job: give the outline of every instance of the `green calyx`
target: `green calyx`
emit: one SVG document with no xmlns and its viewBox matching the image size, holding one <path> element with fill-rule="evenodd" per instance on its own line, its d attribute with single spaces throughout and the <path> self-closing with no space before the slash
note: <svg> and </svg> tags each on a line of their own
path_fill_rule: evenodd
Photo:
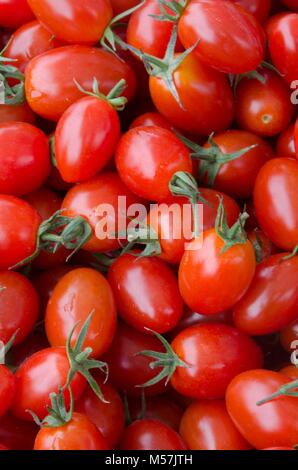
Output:
<svg viewBox="0 0 298 470">
<path fill-rule="evenodd" d="M 96 78 L 94 76 L 93 81 L 92 91 L 85 90 L 74 78 L 74 82 L 79 90 L 83 93 L 89 96 L 106 101 L 117 111 L 123 111 L 128 101 L 126 97 L 121 96 L 123 92 L 127 86 L 126 81 L 123 79 L 120 80 L 107 95 L 105 95 L 99 91 L 99 84 Z"/>
<path fill-rule="evenodd" d="M 263 245 L 262 241 L 259 236 L 256 230 L 255 233 L 256 239 L 252 241 L 252 243 L 254 250 L 257 264 L 259 264 L 263 259 Z"/>
<path fill-rule="evenodd" d="M 3 56 L 9 44 L 9 42 L 0 53 L 0 93 L 2 94 L 1 99 L 1 104 L 17 105 L 23 103 L 25 99 L 24 86 L 25 77 L 17 68 L 10 64 L 16 61 L 16 59 L 11 59 Z M 18 83 L 14 85 L 10 85 L 9 81 L 13 79 L 17 81 Z"/>
<path fill-rule="evenodd" d="M 158 6 L 159 6 L 160 14 L 158 15 L 148 15 L 159 21 L 170 22 L 172 22 L 177 23 L 182 15 L 187 4 L 187 0 L 178 1 L 174 0 L 169 1 L 165 0 L 157 0 Z"/>
<path fill-rule="evenodd" d="M 199 182 L 202 182 L 206 180 L 209 187 L 213 187 L 218 173 L 222 165 L 238 159 L 253 149 L 257 147 L 257 144 L 249 146 L 232 153 L 224 153 L 213 139 L 214 133 L 210 134 L 208 141 L 209 147 L 207 148 L 203 147 L 196 143 L 195 143 L 176 132 L 176 134 L 181 141 L 192 151 L 191 156 L 192 158 L 200 161 L 199 170 Z"/>
<path fill-rule="evenodd" d="M 71 387 L 68 387 L 70 398 L 70 408 L 67 412 L 65 402 L 64 393 L 62 388 L 59 388 L 58 394 L 52 392 L 50 395 L 51 406 L 47 406 L 48 415 L 41 421 L 36 414 L 31 411 L 32 410 L 27 410 L 31 415 L 34 421 L 39 427 L 44 428 L 55 428 L 63 426 L 71 421 L 73 415 L 74 407 L 74 402 Z"/>
<path fill-rule="evenodd" d="M 180 359 L 177 355 L 173 350 L 167 340 L 161 335 L 147 328 L 147 330 L 154 334 L 158 338 L 165 348 L 165 352 L 163 353 L 147 350 L 142 351 L 136 355 L 138 355 L 155 359 L 148 366 L 153 370 L 159 368 L 163 369 L 152 379 L 143 384 L 138 386 L 144 388 L 155 385 L 161 381 L 166 378 L 165 386 L 167 385 L 173 375 L 178 367 L 186 368 L 191 367 Z"/>
<path fill-rule="evenodd" d="M 266 79 L 262 73 L 257 69 L 257 70 L 250 71 L 245 73 L 241 74 L 234 75 L 230 74 L 229 77 L 230 84 L 235 92 L 241 80 L 245 78 L 248 79 L 254 79 L 258 81 L 262 84 L 264 85 L 266 83 Z M 259 67 L 259 69 L 266 69 L 271 70 L 275 72 L 279 75 L 282 76 L 278 69 L 272 64 L 268 62 L 264 61 L 262 61 Z"/>
<path fill-rule="evenodd" d="M 121 253 L 121 256 L 127 253 L 139 258 L 146 257 L 155 256 L 159 256 L 162 252 L 161 245 L 157 234 L 155 230 L 145 222 L 127 232 L 127 239 L 128 243 L 124 247 Z M 141 252 L 135 250 L 140 247 L 144 247 Z"/>
<path fill-rule="evenodd" d="M 56 159 L 55 150 L 55 135 L 53 134 L 49 139 L 49 143 L 50 155 L 51 163 L 53 167 L 58 168 Z"/>
<path fill-rule="evenodd" d="M 217 215 L 215 224 L 215 228 L 217 235 L 224 241 L 224 245 L 221 251 L 222 254 L 232 247 L 238 244 L 245 244 L 247 241 L 247 235 L 244 228 L 246 221 L 249 217 L 248 213 L 244 212 L 240 215 L 236 223 L 230 228 L 229 228 L 223 203 L 223 199 L 221 196 L 220 203 L 218 208 Z"/>
<path fill-rule="evenodd" d="M 285 261 L 289 260 L 298 255 L 298 245 L 296 245 L 293 250 L 292 253 L 291 253 L 288 255 L 284 257 L 283 256 L 283 261 Z"/>
</svg>

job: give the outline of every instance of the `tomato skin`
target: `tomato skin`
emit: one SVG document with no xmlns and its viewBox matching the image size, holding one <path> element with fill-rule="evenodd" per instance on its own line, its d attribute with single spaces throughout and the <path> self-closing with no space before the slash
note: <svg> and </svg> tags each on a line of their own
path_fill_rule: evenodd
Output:
<svg viewBox="0 0 298 470">
<path fill-rule="evenodd" d="M 283 260 L 285 253 L 271 256 L 257 266 L 256 273 L 251 285 L 246 293 L 238 303 L 234 307 L 234 322 L 237 327 L 248 334 L 253 336 L 270 334 L 278 331 L 294 320 L 297 316 L 298 288 L 298 257 L 294 257 L 288 260 Z"/>
<path fill-rule="evenodd" d="M 137 5 L 140 2 L 137 0 L 110 0 L 114 14 L 114 16 L 115 16 Z"/>
<path fill-rule="evenodd" d="M 178 284 L 176 277 L 170 268 L 158 258 L 154 257 L 144 257 L 138 258 L 129 254 L 122 255 L 114 262 L 109 271 L 108 278 L 115 296 L 119 313 L 123 320 L 138 330 L 148 333 L 148 328 L 158 333 L 164 333 L 175 327 L 179 322 L 182 316 L 183 304 L 179 291 Z"/>
<path fill-rule="evenodd" d="M 89 268 L 77 268 L 67 273 L 58 283 L 54 289 L 46 310 L 45 321 L 46 333 L 50 344 L 55 347 L 62 346 L 66 344 L 69 335 L 73 327 L 78 323 L 79 324 L 74 333 L 72 343 L 74 343 L 81 328 L 83 323 L 93 310 L 93 315 L 84 345 L 84 347 L 92 347 L 92 357 L 98 357 L 108 349 L 113 339 L 116 326 L 116 309 L 114 297 L 110 286 L 101 273 Z"/>
<path fill-rule="evenodd" d="M 243 73 L 254 70 L 258 67 L 264 56 L 264 44 L 265 40 L 263 31 L 253 16 L 235 4 L 222 0 L 218 0 L 215 2 L 211 0 L 192 0 L 187 6 L 178 24 L 178 32 L 180 40 L 186 49 L 190 47 L 200 40 L 195 49 L 196 55 L 203 61 L 210 66 L 222 72 L 236 74 Z"/>
<path fill-rule="evenodd" d="M 3 289 L 0 293 L 0 341 L 6 344 L 15 333 L 19 329 L 13 345 L 20 343 L 32 330 L 38 317 L 39 307 L 39 303 L 36 291 L 30 281 L 24 276 L 16 272 L 10 271 L 0 271 L 0 285 Z"/>
<path fill-rule="evenodd" d="M 136 127 L 152 126 L 161 127 L 170 130 L 172 129 L 172 125 L 170 124 L 166 118 L 159 113 L 155 112 L 147 112 L 136 117 L 130 125 L 129 129 L 132 129 Z"/>
<path fill-rule="evenodd" d="M 294 131 L 295 127 L 294 125 L 290 125 L 287 129 L 280 134 L 277 140 L 276 147 L 276 152 L 277 156 L 282 157 L 292 158 L 296 158 L 296 151 L 295 146 Z"/>
<path fill-rule="evenodd" d="M 200 314 L 196 312 L 193 312 L 187 308 L 185 308 L 182 318 L 177 327 L 170 331 L 170 338 L 173 339 L 181 332 L 187 328 L 199 324 L 206 323 L 210 324 L 211 323 L 223 323 L 227 324 L 232 325 L 232 312 L 230 311 L 223 312 L 219 314 L 212 316 L 208 316 Z"/>
<path fill-rule="evenodd" d="M 124 405 L 120 396 L 116 389 L 109 383 L 104 383 L 103 378 L 98 374 L 94 374 L 94 378 L 99 385 L 105 400 L 109 403 L 105 403 L 96 396 L 90 387 L 87 387 L 78 401 L 75 406 L 76 411 L 85 415 L 93 422 L 106 441 L 108 446 L 112 449 L 117 447 L 125 427 L 125 418 Z"/>
<path fill-rule="evenodd" d="M 129 191 L 116 172 L 108 172 L 106 173 L 101 173 L 88 181 L 74 186 L 66 195 L 62 205 L 65 215 L 70 216 L 75 216 L 80 215 L 86 218 L 93 229 L 93 233 L 90 240 L 84 246 L 84 250 L 97 253 L 115 250 L 120 247 L 119 242 L 115 234 L 118 230 L 118 222 L 117 215 L 120 210 L 119 197 L 126 197 L 127 208 L 133 204 L 141 203 L 143 201 Z M 108 230 L 106 234 L 99 230 L 100 238 L 97 237 L 95 233 L 97 225 L 100 221 L 102 216 L 97 215 L 97 207 L 108 204 L 115 209 L 115 214 L 110 214 L 109 220 L 113 226 L 112 233 Z"/>
<path fill-rule="evenodd" d="M 256 180 L 254 192 L 254 202 L 257 218 L 261 228 L 264 232 L 276 246 L 286 251 L 292 251 L 297 244 L 298 240 L 298 201 L 296 196 L 298 181 L 298 162 L 291 159 L 283 158 L 276 158 L 267 162 L 260 171 Z"/>
<path fill-rule="evenodd" d="M 289 366 L 284 367 L 278 371 L 280 372 L 280 373 L 287 376 L 288 377 L 292 380 L 294 381 L 298 380 L 298 369 L 297 367 L 293 365 L 289 365 Z"/>
<path fill-rule="evenodd" d="M 181 437 L 172 429 L 160 421 L 151 419 L 143 419 L 134 422 L 125 429 L 119 448 L 121 450 L 186 450 L 186 447 Z"/>
<path fill-rule="evenodd" d="M 240 6 L 246 10 L 250 13 L 261 23 L 262 23 L 268 18 L 271 8 L 271 0 L 230 0 L 232 1 Z"/>
<path fill-rule="evenodd" d="M 74 412 L 71 421 L 59 427 L 53 428 L 45 427 L 40 429 L 36 437 L 34 445 L 34 450 L 52 450 L 56 451 L 75 450 L 108 450 L 108 446 L 102 435 L 95 426 L 85 415 Z"/>
<path fill-rule="evenodd" d="M 15 378 L 12 372 L 4 365 L 0 365 L 0 416 L 3 416 L 10 406 L 12 402 L 14 396 L 15 388 Z"/>
<path fill-rule="evenodd" d="M 227 389 L 226 399 L 227 409 L 234 423 L 244 437 L 251 445 L 257 449 L 262 449 L 277 446 L 288 446 L 293 447 L 297 441 L 298 429 L 298 415 L 297 400 L 293 397 L 281 397 L 260 406 L 255 405 L 257 402 L 269 396 L 288 382 L 288 379 L 279 373 L 266 370 L 252 370 L 243 373 L 234 378 Z"/>
<path fill-rule="evenodd" d="M 12 267 L 16 264 L 34 253 L 36 246 L 36 240 L 38 228 L 40 224 L 41 219 L 38 213 L 34 208 L 24 201 L 12 196 L 0 195 L 0 225 L 1 229 L 0 252 L 0 269 L 8 269 Z M 13 219 L 10 214 L 14 215 Z"/>
<path fill-rule="evenodd" d="M 145 413 L 142 417 L 142 408 L 141 397 L 137 401 L 136 397 L 129 397 L 128 403 L 129 413 L 133 422 L 141 418 L 147 419 L 151 419 L 160 421 L 168 426 L 178 432 L 181 419 L 183 412 L 181 407 L 176 403 L 172 399 L 172 397 L 166 395 L 162 395 L 153 397 L 146 397 Z"/>
<path fill-rule="evenodd" d="M 180 434 L 190 450 L 250 450 L 251 447 L 245 440 L 234 425 L 227 412 L 224 400 L 214 400 L 212 401 L 196 401 L 191 404 L 183 414 L 180 426 Z"/>
<path fill-rule="evenodd" d="M 64 0 L 64 2 L 48 0 L 28 0 L 29 5 L 39 21 L 56 37 L 69 43 L 92 45 L 98 43 L 101 37 L 113 16 L 113 12 L 109 0 L 85 0 L 83 4 L 74 0 Z"/>
<path fill-rule="evenodd" d="M 149 80 L 150 93 L 153 102 L 158 111 L 175 127 L 191 134 L 208 136 L 213 132 L 219 132 L 228 128 L 232 123 L 234 116 L 234 98 L 226 77 L 222 74 L 210 68 L 198 60 L 194 53 L 190 53 L 184 60 L 177 69 L 173 72 L 173 79 L 182 104 L 185 109 L 182 109 L 169 90 L 165 82 L 160 78 L 151 76 Z M 200 110 L 198 111 L 196 103 L 200 102 Z"/>
<path fill-rule="evenodd" d="M 81 182 L 91 178 L 102 169 L 113 155 L 120 137 L 120 123 L 118 115 L 115 109 L 105 100 L 92 97 L 85 97 L 75 103 L 67 109 L 59 121 L 55 133 L 55 154 L 58 168 L 64 181 L 72 183 Z"/>
<path fill-rule="evenodd" d="M 34 19 L 34 15 L 28 4 L 27 0 L 0 0 L 0 26 L 6 28 L 15 29 L 30 21 Z"/>
<path fill-rule="evenodd" d="M 264 70 L 261 73 L 266 82 L 262 83 L 256 79 L 245 78 L 241 80 L 237 88 L 236 101 L 236 119 L 239 127 L 265 137 L 273 136 L 282 132 L 289 126 L 295 111 L 294 105 L 291 102 L 289 89 L 285 81 L 276 72 L 269 70 Z"/>
<path fill-rule="evenodd" d="M 166 199 L 171 196 L 169 188 L 169 183 L 172 177 L 176 172 L 181 171 L 192 172 L 192 165 L 190 155 L 188 150 L 182 142 L 171 132 L 166 129 L 155 127 L 138 127 L 130 130 L 122 136 L 116 152 L 116 164 L 120 177 L 130 190 L 140 197 L 150 200 L 161 201 Z M 167 149 L 166 154 L 163 149 Z"/>
<path fill-rule="evenodd" d="M 298 341 L 298 320 L 297 318 L 294 322 L 288 325 L 283 329 L 281 330 L 280 335 L 280 340 L 283 347 L 286 351 L 293 352 L 293 346 L 294 342 Z"/>
<path fill-rule="evenodd" d="M 200 324 L 187 328 L 176 337 L 171 344 L 172 348 L 179 358 L 191 366 L 187 368 L 178 367 L 171 379 L 171 384 L 177 392 L 183 395 L 197 399 L 215 399 L 224 397 L 226 389 L 232 378 L 243 371 L 258 367 L 262 367 L 263 357 L 262 353 L 258 345 L 248 336 L 231 326 L 218 323 L 204 324 Z"/>
<path fill-rule="evenodd" d="M 19 105 L 10 105 L 1 104 L 0 111 L 0 124 L 11 121 L 26 122 L 30 124 L 34 124 L 36 120 L 33 112 L 27 103 L 23 103 Z"/>
<path fill-rule="evenodd" d="M 48 414 L 47 408 L 50 404 L 49 394 L 53 392 L 58 393 L 59 387 L 63 387 L 66 383 L 69 370 L 69 362 L 65 348 L 60 348 L 49 348 L 39 351 L 31 356 L 24 362 L 20 366 L 15 374 L 16 383 L 14 399 L 11 408 L 11 412 L 18 418 L 27 421 L 32 421 L 32 416 L 26 411 L 31 409 L 41 420 Z M 71 383 L 74 399 L 78 399 L 85 387 L 86 383 L 85 379 L 80 374 L 76 373 Z M 67 408 L 69 405 L 69 394 L 67 390 L 64 394 Z"/>
<path fill-rule="evenodd" d="M 31 60 L 26 70 L 25 87 L 27 101 L 34 112 L 49 120 L 57 121 L 68 107 L 83 96 L 73 81 L 74 77 L 85 90 L 92 91 L 93 77 L 97 79 L 102 93 L 106 94 L 122 79 L 126 79 L 127 87 L 124 91 L 123 95 L 130 99 L 134 94 L 136 86 L 136 77 L 130 66 L 113 55 L 105 51 L 80 45 L 72 45 L 50 50 Z"/>
<path fill-rule="evenodd" d="M 35 438 L 37 433 L 39 429 L 35 423 L 31 422 L 27 422 L 23 420 L 19 420 L 10 413 L 6 413 L 5 415 L 0 418 L 0 437 L 1 443 L 8 447 L 9 449 L 14 450 L 32 450 L 33 448 Z"/>
<path fill-rule="evenodd" d="M 289 6 L 287 7 L 294 11 L 298 11 L 298 4 L 297 0 L 281 0 L 284 5 Z"/>
</svg>

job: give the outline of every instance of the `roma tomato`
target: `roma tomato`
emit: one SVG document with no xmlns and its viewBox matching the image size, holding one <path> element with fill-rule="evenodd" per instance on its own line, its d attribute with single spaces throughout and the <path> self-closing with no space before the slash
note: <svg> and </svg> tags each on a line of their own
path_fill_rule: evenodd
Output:
<svg viewBox="0 0 298 470">
<path fill-rule="evenodd" d="M 27 0 L 0 0 L 0 26 L 5 28 L 14 29 L 18 28 L 24 24 L 34 19 L 34 14 L 30 8 Z"/>
<path fill-rule="evenodd" d="M 29 5 L 37 18 L 54 36 L 69 43 L 80 44 L 88 44 L 92 45 L 98 43 L 101 37 L 113 16 L 113 11 L 109 0 L 86 0 L 82 3 L 75 0 L 64 0 L 61 4 L 61 0 L 28 0 Z"/>
<path fill-rule="evenodd" d="M 38 431 L 38 427 L 33 423 L 20 420 L 16 418 L 10 413 L 6 413 L 5 415 L 0 418 L 0 442 L 12 450 L 32 450 L 33 448 L 35 438 Z"/>
<path fill-rule="evenodd" d="M 77 326 L 72 339 L 72 345 L 77 338 L 78 332 L 89 315 L 93 312 L 90 326 L 83 346 L 92 348 L 92 357 L 98 357 L 106 351 L 112 342 L 116 325 L 116 309 L 115 302 L 111 288 L 106 279 L 98 272 L 92 269 L 86 268 L 77 268 L 67 273 L 58 283 L 54 289 L 46 310 L 45 323 L 47 337 L 51 345 L 56 347 L 65 345 L 69 335 L 75 325 Z"/>
<path fill-rule="evenodd" d="M 14 395 L 15 391 L 15 378 L 12 372 L 4 365 L 0 365 L 0 416 L 4 415 L 9 408 L 13 400 Z"/>
<path fill-rule="evenodd" d="M 31 60 L 26 70 L 25 86 L 27 101 L 34 112 L 49 120 L 57 121 L 68 107 L 84 95 L 75 84 L 74 79 L 86 90 L 92 91 L 93 78 L 96 78 L 103 93 L 107 94 L 121 79 L 125 80 L 127 86 L 123 95 L 129 99 L 134 95 L 136 84 L 136 77 L 130 66 L 113 55 L 105 51 L 85 46 L 73 45 L 50 50 Z"/>
<path fill-rule="evenodd" d="M 248 450 L 252 448 L 245 440 L 233 423 L 227 412 L 224 400 L 214 400 L 212 401 L 197 401 L 192 403 L 183 414 L 180 426 L 180 434 L 190 450 Z"/>
<path fill-rule="evenodd" d="M 18 105 L 14 105 L 8 104 L 9 105 L 1 104 L 0 109 L 0 124 L 12 121 L 25 122 L 30 124 L 34 124 L 36 120 L 33 112 L 26 102 Z"/>
<path fill-rule="evenodd" d="M 22 122 L 9 122 L 0 124 L 0 158 L 2 163 L 0 173 L 0 193 L 13 195 L 15 196 L 27 194 L 41 186 L 50 174 L 50 161 L 48 141 L 44 133 L 30 124 Z"/>
<path fill-rule="evenodd" d="M 120 450 L 186 450 L 186 447 L 181 437 L 172 429 L 160 421 L 151 419 L 143 419 L 134 422 L 126 428 L 122 437 L 119 447 Z"/>
<path fill-rule="evenodd" d="M 270 0 L 230 0 L 233 2 L 237 4 L 246 10 L 254 16 L 259 22 L 263 23 L 268 17 L 271 9 L 272 1 Z"/>
<path fill-rule="evenodd" d="M 248 72 L 256 69 L 261 62 L 264 56 L 264 52 L 265 36 L 262 29 L 254 17 L 236 4 L 222 0 L 192 0 L 187 6 L 179 22 L 179 38 L 186 49 L 192 46 L 199 41 L 195 49 L 195 54 L 208 65 L 220 71 L 228 73 L 237 74 Z"/>
<path fill-rule="evenodd" d="M 155 257 L 143 257 L 137 258 L 133 255 L 129 254 L 125 254 L 117 259 L 112 265 L 109 271 L 108 278 L 115 296 L 120 316 L 129 324 L 134 328 L 148 334 L 147 328 L 158 333 L 164 333 L 175 327 L 178 323 L 182 316 L 183 304 L 179 291 L 178 284 L 176 277 L 170 268 L 162 261 Z"/>
<path fill-rule="evenodd" d="M 287 158 L 276 158 L 267 162 L 260 171 L 256 180 L 254 192 L 254 202 L 257 218 L 262 229 L 272 242 L 281 249 L 289 251 L 293 250 L 298 243 L 298 202 L 296 194 L 298 183 L 298 162 Z"/>
<path fill-rule="evenodd" d="M 280 333 L 280 340 L 282 345 L 286 351 L 293 352 L 298 346 L 298 317 L 294 322 L 286 326 Z"/>
<path fill-rule="evenodd" d="M 158 201 L 162 201 L 170 197 L 169 183 L 173 175 L 179 171 L 192 172 L 192 165 L 189 152 L 183 143 L 172 132 L 162 128 L 156 127 L 138 127 L 130 130 L 122 136 L 116 152 L 116 163 L 119 174 L 123 181 L 132 192 L 145 199 Z"/>
<path fill-rule="evenodd" d="M 234 423 L 246 440 L 255 448 L 260 449 L 277 446 L 287 446 L 292 447 L 297 443 L 298 427 L 298 414 L 297 399 L 294 397 L 279 397 L 258 407 L 256 403 L 275 392 L 289 381 L 286 377 L 279 373 L 266 370 L 252 370 L 243 373 L 234 378 L 227 389 L 226 399 L 227 409 Z"/>
<path fill-rule="evenodd" d="M 277 140 L 276 145 L 276 152 L 277 156 L 281 157 L 294 158 L 296 157 L 296 152 L 294 135 L 295 127 L 294 125 L 290 125 L 287 129 L 280 134 Z"/>
<path fill-rule="evenodd" d="M 298 256 L 284 261 L 285 253 L 271 256 L 258 265 L 255 276 L 247 292 L 236 305 L 233 310 L 234 314 L 234 322 L 237 327 L 248 334 L 253 336 L 270 334 L 277 332 L 291 322 L 297 317 L 298 289 Z"/>
<path fill-rule="evenodd" d="M 39 302 L 37 294 L 31 282 L 24 276 L 16 272 L 10 271 L 0 271 L 0 341 L 6 344 L 15 333 L 19 330 L 13 344 L 17 344 L 24 340 L 33 329 L 39 313 Z"/>
<path fill-rule="evenodd" d="M 156 112 L 147 112 L 136 117 L 130 125 L 130 129 L 137 127 L 153 126 L 160 127 L 170 130 L 173 129 L 171 125 L 166 118 L 165 118 L 160 114 Z"/>
</svg>

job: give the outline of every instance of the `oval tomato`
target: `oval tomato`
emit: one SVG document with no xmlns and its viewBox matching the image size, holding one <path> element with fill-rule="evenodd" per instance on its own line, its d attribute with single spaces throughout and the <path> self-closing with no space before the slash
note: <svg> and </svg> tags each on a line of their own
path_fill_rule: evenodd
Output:
<svg viewBox="0 0 298 470">
<path fill-rule="evenodd" d="M 294 135 L 295 127 L 294 125 L 290 125 L 287 129 L 280 134 L 277 140 L 276 147 L 276 152 L 277 156 L 281 157 L 294 158 L 296 157 L 296 152 Z"/>
<path fill-rule="evenodd" d="M 271 0 L 230 0 L 239 5 L 253 15 L 258 21 L 262 23 L 268 18 L 271 8 L 272 3 Z"/>
<path fill-rule="evenodd" d="M 171 125 L 166 118 L 165 118 L 160 114 L 156 112 L 147 112 L 136 117 L 130 125 L 130 129 L 137 127 L 153 126 L 160 127 L 170 130 L 173 129 Z"/>
</svg>

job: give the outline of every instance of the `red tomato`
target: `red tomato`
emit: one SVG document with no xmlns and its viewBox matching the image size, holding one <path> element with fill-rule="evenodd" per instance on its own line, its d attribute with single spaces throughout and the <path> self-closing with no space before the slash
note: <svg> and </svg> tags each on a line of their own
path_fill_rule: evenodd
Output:
<svg viewBox="0 0 298 470">
<path fill-rule="evenodd" d="M 77 44 L 97 44 L 113 16 L 113 12 L 109 0 L 84 0 L 84 4 L 75 0 L 54 1 L 50 0 L 28 0 L 29 5 L 37 18 L 54 36 L 67 42 Z"/>
<path fill-rule="evenodd" d="M 33 112 L 26 102 L 18 105 L 14 105 L 8 104 L 9 105 L 1 104 L 0 109 L 0 124 L 11 121 L 26 122 L 30 124 L 34 124 L 36 119 Z"/>
<path fill-rule="evenodd" d="M 2 163 L 0 173 L 0 191 L 3 194 L 18 195 L 24 195 L 40 187 L 47 178 L 50 172 L 50 162 L 48 140 L 42 131 L 28 123 L 18 122 L 9 122 L 0 124 L 0 141 L 2 144 L 0 148 L 0 158 Z"/>
<path fill-rule="evenodd" d="M 260 26 L 253 16 L 245 11 L 237 5 L 223 0 L 193 0 L 187 6 L 179 22 L 179 37 L 185 48 L 189 48 L 198 41 L 195 51 L 198 57 L 212 67 L 223 72 L 238 74 L 248 72 L 257 68 L 263 59 L 264 53 L 264 34 Z"/>
<path fill-rule="evenodd" d="M 108 278 L 115 296 L 120 316 L 129 324 L 135 328 L 148 334 L 147 328 L 159 333 L 164 333 L 175 327 L 179 322 L 182 316 L 183 304 L 179 291 L 178 284 L 176 277 L 170 268 L 162 261 L 155 257 L 143 257 L 137 258 L 133 255 L 127 254 L 118 258 L 112 265 L 109 271 Z"/>
<path fill-rule="evenodd" d="M 38 317 L 39 307 L 39 303 L 37 294 L 33 286 L 26 277 L 16 272 L 10 271 L 0 271 L 0 340 L 6 344 L 15 333 L 19 330 L 15 339 L 14 344 L 21 342 L 32 330 Z"/>
<path fill-rule="evenodd" d="M 290 379 L 294 381 L 298 380 L 298 369 L 297 367 L 293 365 L 288 365 L 290 366 L 283 367 L 279 372 L 284 375 L 285 375 L 290 378 Z"/>
<path fill-rule="evenodd" d="M 179 334 L 173 341 L 171 345 L 178 357 L 191 367 L 177 367 L 171 379 L 171 383 L 175 390 L 183 395 L 197 399 L 211 399 L 222 398 L 230 381 L 238 374 L 243 371 L 262 366 L 263 359 L 261 350 L 251 338 L 233 327 L 228 325 L 217 323 L 206 323 L 187 328 Z"/>
<path fill-rule="evenodd" d="M 0 418 L 0 442 L 12 450 L 32 450 L 33 448 L 35 438 L 38 431 L 38 427 L 32 422 L 27 422 L 16 418 L 11 414 L 7 413 Z"/>
<path fill-rule="evenodd" d="M 139 0 L 110 0 L 113 10 L 115 16 L 135 6 L 139 3 L 140 3 Z"/>
<path fill-rule="evenodd" d="M 37 233 L 41 220 L 40 216 L 36 210 L 26 202 L 12 196 L 0 195 L 0 225 L 1 229 L 0 252 L 0 269 L 7 269 L 12 267 L 24 259 L 33 254 L 36 248 Z"/>
<path fill-rule="evenodd" d="M 177 327 L 170 331 L 170 338 L 173 339 L 181 332 L 185 329 L 192 326 L 199 324 L 206 323 L 210 324 L 211 323 L 219 323 L 232 324 L 232 312 L 228 311 L 212 316 L 208 316 L 197 313 L 190 310 L 186 308 L 184 312 L 183 316 Z"/>
<path fill-rule="evenodd" d="M 65 424 L 58 427 L 45 427 L 41 428 L 36 437 L 34 445 L 34 450 L 53 450 L 58 451 L 73 450 L 108 450 L 108 446 L 104 438 L 93 423 L 84 415 L 79 413 L 73 413 L 71 420 Z"/>
<path fill-rule="evenodd" d="M 172 177 L 176 172 L 180 171 L 191 172 L 192 165 L 189 152 L 183 143 L 171 132 L 166 129 L 155 127 L 138 127 L 130 130 L 122 136 L 116 154 L 116 164 L 120 176 L 129 189 L 139 196 L 149 200 L 161 201 L 167 199 L 171 194 L 169 188 L 169 184 Z"/>
<path fill-rule="evenodd" d="M 212 401 L 203 401 L 193 402 L 187 409 L 182 417 L 180 428 L 180 433 L 188 448 L 192 450 L 247 450 L 252 448 L 245 440 L 234 425 L 227 412 L 225 404 L 223 400 L 214 400 Z"/>
<path fill-rule="evenodd" d="M 138 116 L 130 125 L 130 129 L 132 129 L 136 127 L 142 127 L 146 126 L 153 127 L 151 126 L 161 127 L 169 130 L 173 129 L 171 125 L 166 118 L 165 118 L 160 114 L 156 112 L 148 112 Z"/>
<path fill-rule="evenodd" d="M 252 446 L 258 449 L 262 449 L 275 446 L 288 446 L 292 447 L 297 443 L 298 427 L 298 414 L 297 399 L 293 397 L 281 397 L 260 406 L 255 405 L 258 401 L 266 398 L 288 382 L 288 379 L 279 373 L 266 370 L 251 370 L 243 373 L 234 378 L 227 389 L 226 402 L 228 411 L 234 423 L 244 437 Z"/>
<path fill-rule="evenodd" d="M 295 154 L 297 155 L 295 155 L 298 160 L 298 120 L 297 120 L 295 125 L 294 132 L 294 146 Z"/>
<path fill-rule="evenodd" d="M 281 343 L 285 350 L 292 352 L 298 347 L 298 342 L 296 345 L 296 341 L 298 341 L 298 320 L 297 318 L 294 322 L 286 326 L 280 333 L 280 339 Z"/>
<path fill-rule="evenodd" d="M 32 418 L 28 410 L 32 410 L 41 420 L 47 415 L 47 408 L 50 404 L 49 394 L 53 392 L 57 393 L 59 388 L 65 386 L 69 369 L 69 362 L 65 348 L 47 348 L 34 354 L 21 364 L 15 375 L 16 382 L 16 386 L 14 398 L 11 408 L 12 412 L 17 418 L 31 422 Z M 85 388 L 86 381 L 80 374 L 76 373 L 71 383 L 72 392 L 75 400 L 79 397 Z M 64 395 L 66 402 L 66 406 L 69 406 L 69 393 L 65 390 Z"/>
<path fill-rule="evenodd" d="M 31 108 L 38 114 L 47 119 L 57 121 L 68 107 L 84 95 L 78 89 L 73 78 L 85 89 L 91 92 L 93 79 L 97 79 L 102 92 L 106 94 L 122 79 L 126 80 L 127 87 L 124 91 L 124 95 L 129 99 L 134 95 L 136 84 L 136 78 L 130 66 L 113 55 L 105 51 L 84 46 L 75 45 L 62 47 L 48 51 L 31 60 L 26 70 L 25 88 L 27 100 Z"/>
<path fill-rule="evenodd" d="M 254 16 L 258 21 L 262 23 L 268 18 L 271 8 L 271 0 L 230 0 L 242 7 Z"/>
<path fill-rule="evenodd" d="M 172 429 L 160 421 L 151 419 L 143 419 L 134 422 L 126 428 L 122 437 L 119 448 L 121 450 L 175 450 L 173 451 L 182 450 L 186 450 L 186 447 L 181 437 Z"/>
<path fill-rule="evenodd" d="M 282 132 L 289 126 L 295 111 L 294 105 L 291 102 L 289 89 L 285 81 L 276 72 L 269 70 L 264 70 L 260 72 L 266 82 L 262 83 L 256 78 L 243 78 L 240 82 L 237 88 L 236 99 L 236 117 L 239 127 L 265 137 L 273 136 Z"/>
<path fill-rule="evenodd" d="M 98 374 L 94 376 L 104 396 L 105 402 L 99 399 L 94 393 L 91 388 L 87 387 L 78 401 L 75 406 L 76 411 L 85 415 L 94 423 L 104 438 L 111 449 L 117 447 L 125 427 L 125 416 L 124 405 L 120 396 L 116 389 L 109 383 L 104 383 L 102 377 Z"/>
<path fill-rule="evenodd" d="M 298 11 L 298 1 L 296 0 L 281 0 L 283 4 L 287 6 L 290 9 L 296 11 Z"/>
<path fill-rule="evenodd" d="M 254 192 L 254 202 L 256 213 L 260 226 L 264 232 L 276 246 L 284 250 L 292 251 L 298 242 L 298 201 L 296 196 L 298 184 L 298 162 L 285 158 L 276 158 L 266 163 L 260 171 L 256 181 Z"/>
<path fill-rule="evenodd" d="M 276 147 L 276 152 L 277 156 L 281 157 L 294 158 L 296 157 L 296 153 L 294 135 L 294 130 L 295 126 L 294 125 L 290 125 L 285 131 L 280 134 L 277 140 Z"/>
<path fill-rule="evenodd" d="M 27 0 L 0 0 L 0 26 L 7 28 L 15 29 L 30 21 L 34 19 L 34 15 L 28 4 Z"/>
<path fill-rule="evenodd" d="M 12 402 L 14 396 L 15 388 L 15 378 L 12 372 L 4 365 L 0 365 L 0 416 L 4 415 L 9 408 Z"/>
</svg>

